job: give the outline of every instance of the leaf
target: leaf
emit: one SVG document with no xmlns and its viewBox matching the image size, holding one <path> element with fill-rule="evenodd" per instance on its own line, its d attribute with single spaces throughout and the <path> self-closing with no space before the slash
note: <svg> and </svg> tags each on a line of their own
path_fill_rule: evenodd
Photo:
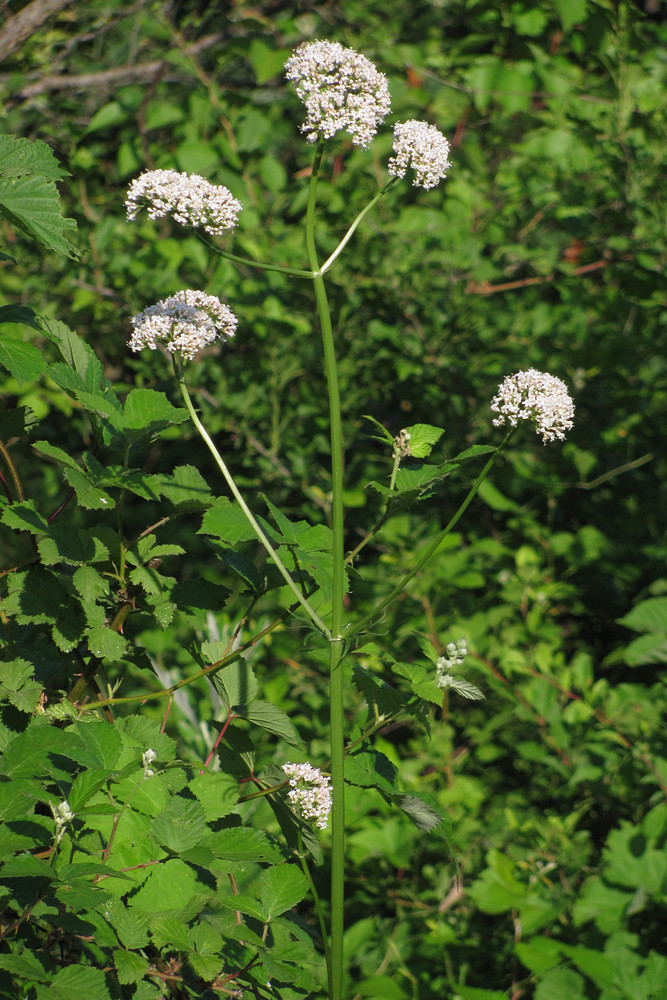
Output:
<svg viewBox="0 0 667 1000">
<path fill-rule="evenodd" d="M 148 878 L 132 898 L 132 906 L 149 913 L 157 913 L 172 910 L 181 910 L 197 890 L 197 882 L 193 870 L 180 859 L 170 859 L 150 868 Z"/>
<path fill-rule="evenodd" d="M 21 531 L 28 531 L 33 534 L 38 535 L 49 534 L 49 525 L 45 518 L 36 511 L 33 499 L 12 504 L 4 508 L 0 520 L 9 527 Z"/>
<path fill-rule="evenodd" d="M 204 809 L 197 800 L 189 801 L 181 797 L 175 796 L 170 799 L 166 807 L 153 821 L 151 825 L 151 833 L 159 845 L 171 853 L 179 853 L 199 844 L 207 832 Z"/>
<path fill-rule="evenodd" d="M 563 967 L 558 967 L 545 972 L 537 985 L 534 996 L 535 1000 L 562 1000 L 566 997 L 570 1000 L 586 1000 L 587 992 L 584 979 L 573 970 Z"/>
<path fill-rule="evenodd" d="M 215 857 L 227 861 L 277 862 L 281 860 L 280 850 L 271 842 L 263 831 L 242 827 L 232 827 L 232 828 L 220 830 L 208 836 L 204 843 L 210 847 Z"/>
<path fill-rule="evenodd" d="M 259 896 L 264 910 L 266 923 L 294 906 L 306 896 L 309 890 L 308 882 L 301 870 L 293 864 L 285 864 L 271 867 L 263 871 L 259 879 Z"/>
<path fill-rule="evenodd" d="M 92 655 L 102 659 L 117 660 L 123 657 L 127 644 L 127 640 L 115 630 L 105 626 L 90 628 L 86 636 L 89 650 Z"/>
<path fill-rule="evenodd" d="M 345 762 L 345 778 L 348 783 L 364 787 L 374 787 L 390 793 L 394 791 L 397 777 L 397 769 L 384 754 L 378 751 L 362 751 L 347 756 Z"/>
<path fill-rule="evenodd" d="M 253 701 L 258 691 L 258 685 L 253 671 L 247 662 L 242 660 L 237 660 L 223 668 L 212 676 L 211 682 L 222 699 L 225 709 L 228 713 L 236 708 L 242 709 Z"/>
<path fill-rule="evenodd" d="M 144 434 L 150 434 L 165 426 L 182 422 L 188 419 L 188 412 L 183 408 L 174 407 L 168 399 L 165 393 L 154 390 L 140 388 L 132 390 L 126 398 L 124 409 L 124 425 L 126 429 L 140 431 Z"/>
<path fill-rule="evenodd" d="M 410 439 L 409 443 L 411 456 L 415 458 L 425 458 L 429 456 L 432 450 L 433 445 L 437 444 L 444 433 L 444 429 L 432 425 L 424 424 L 416 424 L 407 428 L 410 435 Z"/>
<path fill-rule="evenodd" d="M 21 176 L 27 174 L 39 176 L 52 180 L 58 180 L 70 175 L 69 172 L 62 167 L 57 160 L 50 146 L 41 140 L 32 140 L 13 136 L 5 135 L 0 137 L 0 175 L 7 177 Z"/>
<path fill-rule="evenodd" d="M 635 606 L 628 614 L 616 620 L 621 624 L 634 631 L 645 633 L 667 633 L 667 597 L 656 597 L 644 600 Z"/>
<path fill-rule="evenodd" d="M 88 966 L 78 965 L 68 965 L 58 971 L 47 987 L 38 986 L 36 996 L 38 1000 L 89 1000 L 93 997 L 97 1000 L 111 1000 L 107 986 L 104 972 L 100 969 Z"/>
<path fill-rule="evenodd" d="M 35 238 L 46 249 L 62 253 L 72 258 L 78 256 L 78 251 L 63 234 L 68 230 L 76 230 L 76 221 L 62 217 L 58 194 L 54 181 L 38 175 L 11 176 L 6 174 L 0 178 L 0 213 L 13 225 L 24 233 Z"/>
<path fill-rule="evenodd" d="M 375 418 L 368 414 L 364 414 L 364 419 L 371 421 L 380 432 L 379 436 L 375 436 L 373 440 L 377 440 L 383 443 L 387 443 L 390 448 L 394 449 L 394 439 L 390 432 L 380 423 Z"/>
<path fill-rule="evenodd" d="M 163 475 L 157 477 L 160 485 L 160 492 L 166 499 L 180 509 L 192 510 L 202 505 L 209 505 L 213 499 L 206 481 L 195 467 L 190 465 L 175 467 L 171 476 Z"/>
<path fill-rule="evenodd" d="M 436 808 L 417 796 L 403 793 L 393 793 L 390 800 L 401 809 L 415 824 L 422 831 L 429 832 L 444 824 L 448 835 L 451 827 L 449 819 L 441 814 Z"/>
<path fill-rule="evenodd" d="M 267 702 L 256 700 L 238 714 L 249 722 L 272 733 L 282 739 L 289 745 L 299 749 L 303 748 L 304 744 L 295 726 L 284 712 L 275 706 Z"/>
<path fill-rule="evenodd" d="M 76 492 L 77 501 L 80 506 L 87 509 L 103 509 L 112 510 L 116 505 L 112 497 L 97 485 L 82 471 L 69 468 L 65 470 L 65 479 Z"/>
<path fill-rule="evenodd" d="M 119 982 L 122 984 L 129 984 L 138 982 L 144 975 L 150 966 L 149 960 L 134 952 L 117 949 L 113 953 L 113 957 Z"/>
<path fill-rule="evenodd" d="M 46 371 L 47 363 L 41 351 L 31 344 L 5 337 L 0 342 L 0 365 L 7 369 L 20 385 L 29 382 L 34 382 Z M 3 319 L 2 314 L 4 310 L 0 309 L 0 322 L 21 321 L 17 319 L 13 320 Z"/>
<path fill-rule="evenodd" d="M 88 768 L 112 769 L 117 765 L 122 747 L 121 737 L 116 727 L 105 720 L 100 720 L 81 722 L 67 728 L 66 733 L 76 738 L 75 751 L 78 762 Z"/>
<path fill-rule="evenodd" d="M 240 507 L 226 498 L 221 498 L 205 512 L 200 529 L 197 533 L 213 536 L 232 545 L 255 538 L 255 532 Z"/>
<path fill-rule="evenodd" d="M 234 776 L 218 772 L 204 771 L 193 778 L 189 783 L 188 787 L 195 796 L 203 808 L 205 816 L 207 822 L 211 822 L 227 815 L 234 810 L 239 794 L 238 780 Z"/>
</svg>

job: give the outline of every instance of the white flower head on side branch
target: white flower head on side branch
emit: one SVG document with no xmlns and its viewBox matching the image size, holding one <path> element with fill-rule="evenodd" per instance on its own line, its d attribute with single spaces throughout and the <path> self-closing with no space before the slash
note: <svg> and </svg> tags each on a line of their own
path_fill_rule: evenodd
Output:
<svg viewBox="0 0 667 1000">
<path fill-rule="evenodd" d="M 282 769 L 289 779 L 290 790 L 286 795 L 297 816 L 304 820 L 314 822 L 321 830 L 326 828 L 332 804 L 332 798 L 330 784 L 330 779 L 319 770 L 308 763 L 301 764 L 283 764 Z"/>
<path fill-rule="evenodd" d="M 158 302 L 132 317 L 133 332 L 129 342 L 131 350 L 137 352 L 147 347 L 154 350 L 161 345 L 171 352 L 179 352 L 184 359 L 191 360 L 205 347 L 218 340 L 225 341 L 234 336 L 238 321 L 233 312 L 216 297 L 200 291 L 184 290 Z"/>
<path fill-rule="evenodd" d="M 564 382 L 556 377 L 533 369 L 529 369 L 506 377 L 499 386 L 499 390 L 491 404 L 491 409 L 500 415 L 493 420 L 494 426 L 501 426 L 505 424 L 516 427 L 520 421 L 530 420 L 534 422 L 536 431 L 542 438 L 543 443 L 555 440 L 564 440 L 566 432 L 573 427 L 574 405 Z"/>
<path fill-rule="evenodd" d="M 353 145 L 364 147 L 368 145 L 390 109 L 390 97 L 386 77 L 364 56 L 335 42 L 315 41 L 301 44 L 285 64 L 286 76 L 294 85 L 298 96 L 306 106 L 307 118 L 301 129 L 308 141 L 315 142 L 320 138 L 329 139 L 340 131 L 347 131 L 352 137 Z"/>
<path fill-rule="evenodd" d="M 394 155 L 388 162 L 388 172 L 393 176 L 403 178 L 409 166 L 415 171 L 413 185 L 427 189 L 437 186 L 441 180 L 445 178 L 450 165 L 449 156 L 450 147 L 448 141 L 436 127 L 423 121 L 411 120 L 395 124 L 393 144 Z"/>
<path fill-rule="evenodd" d="M 214 185 L 200 175 L 183 173 L 173 170 L 160 169 L 143 173 L 131 183 L 125 203 L 129 220 L 135 219 L 140 209 L 145 206 L 150 219 L 158 219 L 170 215 L 181 225 L 202 228 L 211 235 L 218 235 L 235 227 L 242 206 L 226 187 Z"/>
</svg>

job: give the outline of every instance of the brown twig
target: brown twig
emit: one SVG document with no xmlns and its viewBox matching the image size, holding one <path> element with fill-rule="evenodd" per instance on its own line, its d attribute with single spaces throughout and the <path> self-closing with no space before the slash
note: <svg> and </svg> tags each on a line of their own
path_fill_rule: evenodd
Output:
<svg viewBox="0 0 667 1000">
<path fill-rule="evenodd" d="M 43 22 L 69 5 L 73 0 L 34 0 L 8 19 L 0 30 L 0 60 L 4 59 L 14 51 L 22 42 L 33 34 Z"/>
</svg>

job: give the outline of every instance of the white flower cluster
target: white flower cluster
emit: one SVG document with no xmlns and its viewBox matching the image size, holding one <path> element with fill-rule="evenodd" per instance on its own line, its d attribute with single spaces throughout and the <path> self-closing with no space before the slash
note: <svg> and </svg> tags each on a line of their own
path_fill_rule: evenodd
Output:
<svg viewBox="0 0 667 1000">
<path fill-rule="evenodd" d="M 171 214 L 179 224 L 201 227 L 210 234 L 217 235 L 236 226 L 238 214 L 243 206 L 226 187 L 213 185 L 201 175 L 182 173 L 172 170 L 160 169 L 143 173 L 131 183 L 125 203 L 129 220 L 135 219 L 140 209 L 145 205 L 150 219 L 159 219 Z"/>
<path fill-rule="evenodd" d="M 437 186 L 440 180 L 444 179 L 450 166 L 448 141 L 436 127 L 423 121 L 410 120 L 403 123 L 397 123 L 394 128 L 393 150 L 395 155 L 388 161 L 388 172 L 393 176 L 404 177 L 409 165 L 416 171 L 412 186 L 419 186 L 427 189 Z"/>
<path fill-rule="evenodd" d="M 454 642 L 449 643 L 446 648 L 446 655 L 439 657 L 436 663 L 436 670 L 438 675 L 451 671 L 456 667 L 462 666 L 468 653 L 468 646 L 466 638 L 462 638 Z"/>
<path fill-rule="evenodd" d="M 55 841 L 56 845 L 59 843 L 64 835 L 67 824 L 73 820 L 75 814 L 71 810 L 67 800 L 64 800 L 55 807 L 51 804 L 51 809 L 55 822 Z"/>
<path fill-rule="evenodd" d="M 146 347 L 155 349 L 162 343 L 171 352 L 180 352 L 185 359 L 191 360 L 204 347 L 218 339 L 224 340 L 234 336 L 238 321 L 233 312 L 217 298 L 201 291 L 184 290 L 154 304 L 132 318 L 133 332 L 129 342 L 130 349 L 136 352 Z"/>
<path fill-rule="evenodd" d="M 294 83 L 297 94 L 306 107 L 307 117 L 301 129 L 311 143 L 320 138 L 328 139 L 340 131 L 347 131 L 352 137 L 353 145 L 366 147 L 376 133 L 378 125 L 390 111 L 390 98 L 386 77 L 364 56 L 335 42 L 315 41 L 301 44 L 288 60 L 285 67 L 287 79 Z"/>
<path fill-rule="evenodd" d="M 500 415 L 492 421 L 496 427 L 508 423 L 515 428 L 520 420 L 532 420 L 535 424 L 536 432 L 540 434 L 544 443 L 558 439 L 563 441 L 566 432 L 573 427 L 574 405 L 566 386 L 560 379 L 549 374 L 530 369 L 506 377 L 499 387 L 499 391 L 491 403 L 491 409 Z"/>
<path fill-rule="evenodd" d="M 150 748 L 142 754 L 142 762 L 144 769 L 144 778 L 146 779 L 152 777 L 157 773 L 152 769 L 152 765 L 157 758 L 157 752 Z"/>
<path fill-rule="evenodd" d="M 332 803 L 332 796 L 330 786 L 330 779 L 319 770 L 308 763 L 302 764 L 283 764 L 282 769 L 289 779 L 290 789 L 287 796 L 297 815 L 301 818 L 308 821 L 314 821 L 320 829 L 325 829 L 327 825 Z"/>
<path fill-rule="evenodd" d="M 462 638 L 448 644 L 444 655 L 439 657 L 436 662 L 435 682 L 437 687 L 457 693 L 470 700 L 480 700 L 484 698 L 483 693 L 473 684 L 461 677 L 456 675 L 455 670 L 464 664 L 468 651 L 468 644 L 466 638 Z"/>
</svg>

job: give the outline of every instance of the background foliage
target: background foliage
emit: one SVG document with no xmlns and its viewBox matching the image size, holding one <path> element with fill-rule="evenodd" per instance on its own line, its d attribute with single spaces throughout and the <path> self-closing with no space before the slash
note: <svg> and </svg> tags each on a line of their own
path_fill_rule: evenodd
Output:
<svg viewBox="0 0 667 1000">
<path fill-rule="evenodd" d="M 349 995 L 397 998 L 660 1000 L 667 984 L 663 933 L 667 887 L 667 749 L 664 736 L 664 665 L 667 661 L 664 422 L 667 381 L 664 342 L 665 27 L 653 6 L 588 0 L 367 4 L 96 2 L 67 5 L 6 56 L 0 77 L 7 134 L 47 141 L 67 175 L 57 181 L 64 215 L 78 225 L 59 234 L 82 252 L 49 252 L 16 224 L 3 223 L 4 262 L 0 276 L 2 340 L 38 346 L 43 360 L 2 378 L 3 434 L 35 515 L 3 513 L 4 615 L 17 615 L 17 593 L 44 586 L 51 566 L 68 565 L 90 652 L 103 660 L 109 689 L 128 697 L 173 684 L 193 668 L 192 642 L 205 643 L 211 664 L 239 623 L 220 601 L 245 584 L 221 565 L 198 527 L 215 473 L 186 423 L 152 441 L 136 389 L 174 394 L 167 361 L 128 356 L 129 315 L 183 287 L 202 287 L 231 303 L 242 321 L 233 346 L 192 366 L 198 404 L 246 491 L 265 493 L 291 516 L 325 523 L 329 512 L 325 394 L 309 287 L 209 258 L 195 238 L 146 219 L 128 226 L 122 202 L 129 180 L 143 168 L 176 167 L 227 185 L 244 204 L 233 249 L 263 259 L 304 267 L 302 215 L 310 154 L 298 131 L 302 111 L 281 78 L 285 58 L 302 39 L 328 37 L 360 50 L 389 75 L 395 119 L 427 118 L 453 141 L 453 168 L 444 187 L 383 198 L 330 275 L 344 401 L 349 545 L 352 549 L 379 511 L 380 499 L 366 484 L 389 475 L 390 463 L 364 413 L 392 431 L 418 422 L 444 424 L 443 458 L 494 435 L 488 404 L 504 374 L 530 366 L 564 377 L 576 397 L 576 426 L 562 450 L 521 435 L 438 561 L 418 575 L 373 639 L 351 658 L 348 713 L 353 737 L 363 726 L 367 708 L 351 674 L 355 665 L 389 681 L 388 644 L 399 662 L 419 663 L 421 636 L 440 652 L 450 640 L 467 635 L 485 701 L 432 708 L 430 740 L 408 720 L 379 731 L 373 749 L 399 767 L 407 790 L 426 797 L 451 818 L 450 843 L 391 809 L 380 795 L 350 784 L 347 951 L 351 964 Z M 23 610 L 20 650 L 5 636 L 4 660 L 26 664 L 3 675 L 3 883 L 50 881 L 24 937 L 13 927 L 23 902 L 6 891 L 1 987 L 7 997 L 27 983 L 34 994 L 159 996 L 145 975 L 147 940 L 174 974 L 176 955 L 189 955 L 187 984 L 170 983 L 173 995 L 204 996 L 207 983 L 242 965 L 265 916 L 267 881 L 288 868 L 271 841 L 230 845 L 225 819 L 238 807 L 226 775 L 252 733 L 257 761 L 282 763 L 275 730 L 242 725 L 206 789 L 193 766 L 208 755 L 224 703 L 211 703 L 205 680 L 179 693 L 163 734 L 164 702 L 114 707 L 119 735 L 93 740 L 102 723 L 32 716 L 71 690 L 67 608 L 42 619 Z M 115 942 L 100 922 L 86 932 L 74 919 L 88 904 L 94 871 L 51 870 L 25 846 L 51 842 L 53 785 L 75 789 L 88 845 L 104 828 L 98 790 L 110 779 L 115 803 L 125 803 L 143 783 L 139 749 L 158 749 L 165 771 L 150 779 L 157 792 L 130 810 L 141 830 L 119 825 L 119 867 L 143 861 L 141 836 L 156 822 L 167 861 L 142 883 Z M 84 349 L 70 366 L 117 410 L 118 455 L 129 444 L 144 477 L 131 488 L 102 469 L 94 486 L 121 508 L 126 539 L 169 519 L 129 552 L 133 591 L 122 637 L 107 624 L 123 602 L 113 590 L 96 591 L 117 524 L 87 493 L 100 432 L 87 404 L 57 366 L 67 364 L 67 337 L 58 321 L 68 324 L 102 361 L 104 376 Z M 281 705 L 315 759 L 323 754 L 326 706 L 318 661 L 288 626 L 275 630 L 250 658 L 264 701 Z M 354 576 L 351 600 L 362 615 L 418 557 L 456 505 L 464 474 L 413 512 L 394 517 L 374 547 L 379 574 Z M 383 178 L 389 138 L 364 151 L 337 144 L 322 191 L 321 249 L 331 248 Z M 275 878 L 275 951 L 286 965 L 263 976 L 290 981 L 294 997 L 314 990 L 293 974 L 310 942 L 308 903 L 281 924 L 281 916 L 306 895 L 292 870 L 288 890 Z M 155 900 L 194 870 L 186 852 L 206 849 L 210 880 L 188 910 L 165 915 Z M 242 881 L 250 927 L 241 946 L 232 908 L 225 910 L 229 872 Z M 271 622 L 278 606 L 271 590 L 251 605 L 243 636 Z M 71 487 L 77 493 L 60 534 L 45 527 Z M 243 814 L 277 832 L 274 814 L 260 802 Z M 197 604 L 197 579 L 218 588 L 219 603 Z M 122 879 L 106 880 L 109 908 L 124 898 Z M 70 758 L 49 755 L 67 732 Z M 314 878 L 326 883 L 326 856 Z M 75 455 L 69 469 L 56 448 Z"/>
</svg>

